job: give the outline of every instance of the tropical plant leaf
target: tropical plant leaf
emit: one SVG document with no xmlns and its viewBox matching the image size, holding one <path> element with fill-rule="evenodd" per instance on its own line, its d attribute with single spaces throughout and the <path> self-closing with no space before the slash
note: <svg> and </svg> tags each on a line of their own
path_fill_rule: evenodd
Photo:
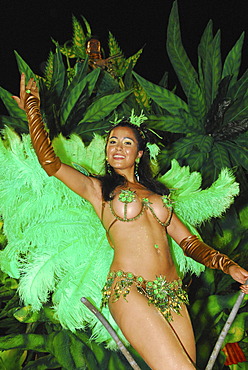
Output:
<svg viewBox="0 0 248 370">
<path fill-rule="evenodd" d="M 204 91 L 205 87 L 205 77 L 207 73 L 206 72 L 206 67 L 207 55 L 209 51 L 209 46 L 211 43 L 213 39 L 213 24 L 212 20 L 210 20 L 207 25 L 204 31 L 199 44 L 198 49 L 198 61 L 199 79 L 202 91 Z"/>
<path fill-rule="evenodd" d="M 228 54 L 224 63 L 222 74 L 222 79 L 227 76 L 231 76 L 233 77 L 231 83 L 232 84 L 236 82 L 239 72 L 241 61 L 242 54 L 242 50 L 244 39 L 244 31 L 234 46 Z"/>
<path fill-rule="evenodd" d="M 247 91 L 248 79 L 248 70 L 246 70 L 244 74 L 242 76 L 235 84 L 231 86 L 228 92 L 228 93 L 233 99 L 235 101 L 238 99 L 242 99 L 245 95 Z"/>
<path fill-rule="evenodd" d="M 100 73 L 100 68 L 96 68 L 80 81 L 77 76 L 73 77 L 77 80 L 73 82 L 73 86 L 69 85 L 68 90 L 69 88 L 69 92 L 66 96 L 61 107 L 60 116 L 61 125 L 65 125 L 69 116 L 86 85 L 87 85 L 88 95 L 89 96 L 90 96 L 94 88 Z"/>
<path fill-rule="evenodd" d="M 106 71 L 102 70 L 101 69 L 101 73 L 97 82 L 96 87 L 96 96 L 99 97 L 104 95 L 108 95 L 112 93 L 115 93 L 120 92 L 120 87 L 118 81 L 111 76 L 111 74 Z M 125 89 L 128 90 L 128 88 Z"/>
<path fill-rule="evenodd" d="M 0 118 L 0 126 L 6 125 L 14 129 L 19 133 L 27 133 L 29 132 L 28 127 L 28 123 L 26 119 L 25 121 L 19 118 L 8 116 L 1 115 Z"/>
<path fill-rule="evenodd" d="M 198 76 L 189 59 L 182 44 L 181 37 L 180 26 L 178 12 L 178 8 L 177 1 L 174 1 L 169 20 L 167 32 L 167 51 L 171 62 L 176 72 L 186 96 L 188 96 L 190 86 L 192 85 L 192 80 L 195 81 Z"/>
<path fill-rule="evenodd" d="M 110 54 L 110 56 L 114 56 L 120 54 L 118 55 L 123 55 L 123 53 L 116 40 L 116 39 L 110 31 L 109 33 L 108 43 Z M 122 58 L 125 62 L 125 58 L 123 57 Z"/>
<path fill-rule="evenodd" d="M 180 139 L 175 142 L 172 146 L 172 150 L 174 158 L 179 159 L 184 159 L 184 157 L 190 154 L 194 146 L 197 146 L 199 143 L 199 139 L 200 141 L 199 135 L 192 135 Z"/>
<path fill-rule="evenodd" d="M 248 117 L 248 96 L 247 94 L 244 98 L 240 98 L 235 101 L 229 108 L 225 114 L 225 121 L 236 121 L 241 120 Z"/>
<path fill-rule="evenodd" d="M 248 312 L 244 312 L 240 313 L 236 316 L 234 321 L 230 329 L 229 330 L 227 335 L 225 339 L 225 344 L 228 343 L 232 343 L 239 342 L 246 336 L 246 332 L 248 320 Z"/>
<path fill-rule="evenodd" d="M 23 368 L 22 366 L 27 356 L 27 351 L 24 351 L 16 349 L 9 349 L 9 350 L 1 352 L 0 353 L 0 368 L 3 370 L 20 370 Z"/>
<path fill-rule="evenodd" d="M 64 64 L 62 59 L 62 55 L 58 48 L 57 49 L 55 55 L 54 53 L 53 62 L 53 73 L 51 83 L 51 89 L 53 90 L 57 97 L 59 97 L 62 95 L 63 91 L 66 86 L 66 72 Z M 56 101 L 56 96 L 55 99 Z"/>
<path fill-rule="evenodd" d="M 162 77 L 159 83 L 159 86 L 166 88 L 168 88 L 168 72 L 166 71 Z"/>
<path fill-rule="evenodd" d="M 187 162 L 189 165 L 192 171 L 201 171 L 203 163 L 207 160 L 207 154 L 204 152 L 197 152 L 193 151 L 189 154 L 191 155 L 187 157 Z"/>
<path fill-rule="evenodd" d="M 215 142 L 212 149 L 212 153 L 214 164 L 218 169 L 224 168 L 226 167 L 231 168 L 232 166 L 230 160 L 229 154 L 225 147 L 226 146 L 223 146 L 221 142 Z"/>
<path fill-rule="evenodd" d="M 235 138 L 234 142 L 240 147 L 244 147 L 247 148 L 248 144 L 248 132 L 246 132 L 240 135 L 236 138 Z"/>
<path fill-rule="evenodd" d="M 204 75 L 205 82 L 206 100 L 207 108 L 211 108 L 210 107 L 216 96 L 221 78 L 221 67 L 222 63 L 221 62 L 220 39 L 220 31 L 218 31 L 209 47 L 208 53 L 206 55 L 206 62 L 205 77 Z"/>
<path fill-rule="evenodd" d="M 60 365 L 56 359 L 53 355 L 50 354 L 45 356 L 39 357 L 33 361 L 29 361 L 25 366 L 25 370 L 35 370 L 40 369 L 38 370 L 52 369 L 56 369 L 60 367 Z"/>
<path fill-rule="evenodd" d="M 7 110 L 11 117 L 21 119 L 19 120 L 25 121 L 26 119 L 26 115 L 24 111 L 18 107 L 17 103 L 12 99 L 13 94 L 12 94 L 6 90 L 4 88 L 0 87 L 0 97 L 2 100 Z"/>
<path fill-rule="evenodd" d="M 133 93 L 137 101 L 141 108 L 145 109 L 149 109 L 150 107 L 150 100 L 148 96 L 143 88 L 139 83 L 135 81 L 134 84 L 134 88 Z"/>
<path fill-rule="evenodd" d="M 128 63 L 124 56 L 122 51 L 117 42 L 114 36 L 113 36 L 111 32 L 109 32 L 109 39 L 108 43 L 110 51 L 110 57 L 112 57 L 111 63 L 111 67 L 113 71 L 114 76 L 119 77 L 123 77 L 123 76 L 127 70 L 131 61 L 130 59 L 129 63 Z"/>
<path fill-rule="evenodd" d="M 189 110 L 192 115 L 195 119 L 199 121 L 199 124 L 203 124 L 203 119 L 205 118 L 206 112 L 206 108 L 205 99 L 199 86 L 196 80 L 192 79 L 191 81 L 191 85 L 189 86 L 187 98 L 188 98 L 188 102 Z"/>
<path fill-rule="evenodd" d="M 52 78 L 53 72 L 53 54 L 51 50 L 48 57 L 48 58 L 46 62 L 44 73 L 45 82 L 47 87 L 49 88 L 51 85 Z"/>
<path fill-rule="evenodd" d="M 149 97 L 152 99 L 159 105 L 170 113 L 173 114 L 177 114 L 180 109 L 184 110 L 189 113 L 189 109 L 187 104 L 181 99 L 176 95 L 170 91 L 164 88 L 150 82 L 146 80 L 137 74 L 138 73 L 133 72 L 134 75 L 137 80 L 144 89 Z"/>
<path fill-rule="evenodd" d="M 77 126 L 74 131 L 79 135 L 82 135 L 84 139 L 85 143 L 87 141 L 91 141 L 95 133 L 97 133 L 101 135 L 104 135 L 105 134 L 108 129 L 109 131 L 110 126 L 109 122 L 103 121 L 99 121 L 101 122 L 94 122 L 94 124 L 86 122 Z"/>
<path fill-rule="evenodd" d="M 110 95 L 105 96 L 95 101 L 87 110 L 85 115 L 81 121 L 78 123 L 80 124 L 100 121 L 102 119 L 111 113 L 118 105 L 122 103 L 125 98 L 132 92 L 130 91 L 127 91 L 123 92 Z"/>
<path fill-rule="evenodd" d="M 189 114 L 183 114 L 179 110 L 178 114 L 174 115 L 168 115 L 158 116 L 150 115 L 148 116 L 148 120 L 146 121 L 146 125 L 151 128 L 154 129 L 176 133 L 184 133 L 188 134 L 192 133 L 192 130 L 198 131 L 194 129 L 196 125 L 195 122 Z M 199 133 L 203 133 L 201 129 L 199 129 Z"/>
<path fill-rule="evenodd" d="M 74 51 L 78 51 L 76 53 L 76 57 L 86 58 L 86 49 L 85 47 L 86 39 L 91 36 L 91 30 L 89 25 L 87 21 L 84 17 L 82 17 L 86 26 L 87 30 L 87 35 L 85 35 L 84 31 L 80 23 L 75 16 L 72 17 L 73 29 L 73 39 L 72 37 Z"/>
<path fill-rule="evenodd" d="M 73 69 L 74 70 L 74 74 L 73 77 L 68 85 L 64 94 L 63 95 L 62 99 L 61 104 L 64 104 L 68 96 L 69 94 L 70 96 L 71 91 L 77 84 L 81 82 L 82 78 L 83 80 L 89 72 L 88 67 L 88 55 L 85 60 L 81 62 L 76 63 Z"/>
<path fill-rule="evenodd" d="M 142 48 L 139 50 L 133 55 L 128 58 L 127 57 L 126 64 L 126 71 L 127 69 L 131 63 L 132 65 L 132 67 L 133 69 L 136 64 L 139 58 L 143 51 L 143 48 Z"/>
<path fill-rule="evenodd" d="M 27 82 L 30 78 L 34 78 L 35 76 L 35 74 L 28 65 L 17 52 L 18 51 L 14 51 L 16 59 L 18 66 L 19 72 L 25 74 Z"/>
<path fill-rule="evenodd" d="M 91 33 L 91 28 L 89 23 L 84 16 L 81 16 L 82 20 L 83 19 L 85 27 L 86 27 L 86 32 L 87 30 L 86 34 L 86 38 L 87 38 L 91 37 L 92 31 Z"/>
<path fill-rule="evenodd" d="M 246 170 L 248 170 L 248 151 L 247 147 L 243 147 L 235 145 L 235 144 L 229 141 L 225 143 L 222 143 L 222 146 L 224 146 L 228 152 L 230 156 L 233 163 L 233 166 L 237 166 L 242 167 Z"/>
</svg>

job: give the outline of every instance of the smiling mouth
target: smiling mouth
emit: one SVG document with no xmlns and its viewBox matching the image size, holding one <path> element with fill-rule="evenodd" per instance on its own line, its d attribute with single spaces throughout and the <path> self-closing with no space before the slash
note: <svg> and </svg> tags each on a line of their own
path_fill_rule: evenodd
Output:
<svg viewBox="0 0 248 370">
<path fill-rule="evenodd" d="M 123 159 L 126 157 L 122 155 L 114 155 L 113 158 L 116 159 Z"/>
</svg>

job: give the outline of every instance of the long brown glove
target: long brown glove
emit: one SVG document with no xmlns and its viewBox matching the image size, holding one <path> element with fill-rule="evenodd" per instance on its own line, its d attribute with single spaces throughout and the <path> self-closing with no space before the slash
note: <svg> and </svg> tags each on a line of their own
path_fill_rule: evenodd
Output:
<svg viewBox="0 0 248 370">
<path fill-rule="evenodd" d="M 219 269 L 228 274 L 229 272 L 229 268 L 237 264 L 233 261 L 227 256 L 215 250 L 203 242 L 196 236 L 192 235 L 183 239 L 180 243 L 180 246 L 183 250 L 185 255 L 192 258 L 198 262 L 199 262 L 210 268 L 215 269 Z"/>
<path fill-rule="evenodd" d="M 61 165 L 60 159 L 56 156 L 54 151 L 48 134 L 45 129 L 44 125 L 40 111 L 39 104 L 39 99 L 32 95 L 27 97 L 25 104 L 25 110 L 27 115 L 29 126 L 31 140 L 39 161 L 41 165 L 50 177 L 57 172 Z"/>
</svg>

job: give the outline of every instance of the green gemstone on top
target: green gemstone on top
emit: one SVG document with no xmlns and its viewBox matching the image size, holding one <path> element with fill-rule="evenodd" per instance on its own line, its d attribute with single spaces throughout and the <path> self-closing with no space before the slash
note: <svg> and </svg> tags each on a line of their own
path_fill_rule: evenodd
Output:
<svg viewBox="0 0 248 370">
<path fill-rule="evenodd" d="M 119 195 L 119 200 L 124 203 L 130 203 L 134 201 L 135 199 L 135 192 L 129 189 L 128 190 L 124 190 L 122 189 Z"/>
<path fill-rule="evenodd" d="M 134 276 L 132 273 L 127 273 L 127 277 L 132 279 Z"/>
<path fill-rule="evenodd" d="M 170 200 L 170 195 L 163 195 L 162 198 L 163 205 L 169 208 L 172 208 L 173 205 L 171 204 L 173 203 L 171 199 Z"/>
</svg>

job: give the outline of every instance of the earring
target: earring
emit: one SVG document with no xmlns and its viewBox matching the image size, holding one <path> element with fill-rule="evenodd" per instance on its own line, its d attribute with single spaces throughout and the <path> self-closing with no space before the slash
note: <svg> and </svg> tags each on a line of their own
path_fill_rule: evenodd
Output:
<svg viewBox="0 0 248 370">
<path fill-rule="evenodd" d="M 106 156 L 106 161 L 107 173 L 110 174 L 112 173 L 110 163 L 109 165 L 108 159 Z"/>
<path fill-rule="evenodd" d="M 138 170 L 139 166 L 140 158 L 136 158 L 135 163 L 135 173 L 134 173 L 137 180 L 139 182 L 140 179 L 139 178 Z"/>
</svg>

